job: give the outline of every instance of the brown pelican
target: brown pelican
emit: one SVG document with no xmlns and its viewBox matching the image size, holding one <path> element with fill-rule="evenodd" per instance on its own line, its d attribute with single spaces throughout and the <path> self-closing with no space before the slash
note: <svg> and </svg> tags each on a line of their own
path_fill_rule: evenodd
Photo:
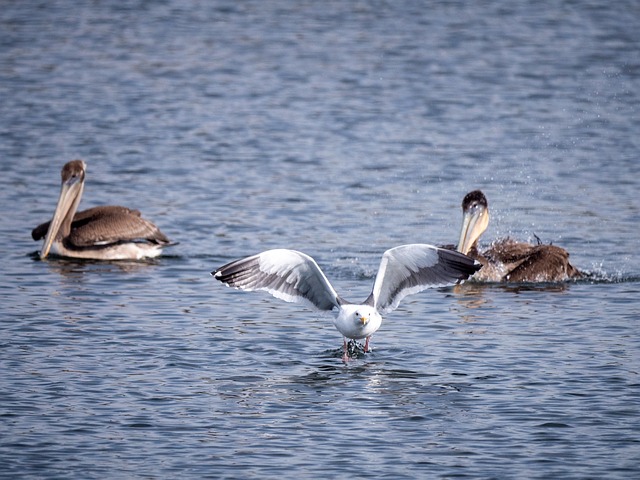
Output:
<svg viewBox="0 0 640 480">
<path fill-rule="evenodd" d="M 460 235 L 457 247 L 457 251 L 468 255 L 482 263 L 483 267 L 473 278 L 480 281 L 533 282 L 556 282 L 574 278 L 579 278 L 584 275 L 569 263 L 569 253 L 562 248 L 553 245 L 533 244 L 522 242 L 518 242 L 510 238 L 494 241 L 489 249 L 480 253 L 477 247 L 478 240 L 487 227 L 489 222 L 488 202 L 484 194 L 479 190 L 475 190 L 465 196 L 462 203 L 463 219 Z"/>
<path fill-rule="evenodd" d="M 57 205 L 52 220 L 33 229 L 32 236 L 34 240 L 45 239 L 39 258 L 44 259 L 50 253 L 66 257 L 103 260 L 141 259 L 160 255 L 163 247 L 172 245 L 168 238 L 152 223 L 142 218 L 139 211 L 119 206 L 100 206 L 77 212 L 84 188 L 86 165 L 83 160 L 74 160 L 65 164 L 61 172 L 62 185 Z"/>
</svg>

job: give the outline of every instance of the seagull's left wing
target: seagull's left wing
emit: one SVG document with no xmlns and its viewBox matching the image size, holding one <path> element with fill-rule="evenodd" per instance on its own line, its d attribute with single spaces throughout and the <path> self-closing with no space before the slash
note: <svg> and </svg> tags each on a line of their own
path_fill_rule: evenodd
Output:
<svg viewBox="0 0 640 480">
<path fill-rule="evenodd" d="M 221 267 L 212 273 L 216 279 L 229 286 L 249 291 L 263 290 L 280 299 L 290 302 L 305 302 L 320 310 L 331 310 L 338 307 L 343 302 L 339 297 L 313 258 L 301 252 L 284 249 L 275 249 L 266 251 L 256 255 L 235 261 Z"/>
<path fill-rule="evenodd" d="M 381 312 L 389 312 L 395 309 L 403 298 L 410 294 L 414 294 L 431 287 L 450 285 L 466 279 L 481 268 L 481 264 L 461 253 L 425 244 L 410 244 L 389 249 L 383 255 L 369 301 Z"/>
</svg>

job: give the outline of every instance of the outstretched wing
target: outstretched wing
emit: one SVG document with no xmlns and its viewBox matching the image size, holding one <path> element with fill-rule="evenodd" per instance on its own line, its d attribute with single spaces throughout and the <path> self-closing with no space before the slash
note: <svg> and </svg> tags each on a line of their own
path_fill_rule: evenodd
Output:
<svg viewBox="0 0 640 480">
<path fill-rule="evenodd" d="M 466 279 L 481 268 L 481 264 L 461 253 L 425 244 L 410 244 L 387 250 L 383 255 L 371 295 L 368 301 L 381 312 L 389 312 L 397 308 L 401 300 L 408 295 L 414 294 L 431 287 L 450 285 Z"/>
<path fill-rule="evenodd" d="M 248 291 L 263 290 L 280 299 L 290 302 L 305 302 L 320 310 L 331 310 L 335 307 L 339 307 L 341 300 L 315 261 L 309 256 L 298 251 L 283 249 L 275 249 L 266 251 L 256 255 L 234 261 L 222 267 L 211 273 L 216 279 L 229 286 Z"/>
</svg>

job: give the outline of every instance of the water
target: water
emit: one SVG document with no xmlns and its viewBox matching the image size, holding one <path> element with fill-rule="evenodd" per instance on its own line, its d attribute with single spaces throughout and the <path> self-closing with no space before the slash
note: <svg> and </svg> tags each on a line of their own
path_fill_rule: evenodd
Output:
<svg viewBox="0 0 640 480">
<path fill-rule="evenodd" d="M 200 478 L 311 477 L 632 478 L 640 475 L 640 331 L 638 244 L 640 154 L 640 10 L 636 2 L 328 2 L 208 2 L 168 0 L 164 2 L 9 2 L 0 10 L 0 185 L 3 274 L 0 278 L 0 475 L 9 478 Z M 462 196 L 477 187 L 487 193 L 493 217 L 484 242 L 507 235 L 526 240 L 540 239 L 568 248 L 574 265 L 595 275 L 591 280 L 559 285 L 476 285 L 428 291 L 406 299 L 373 338 L 373 352 L 344 366 L 340 361 L 341 338 L 329 319 L 298 305 L 228 289 L 214 281 L 208 273 L 229 260 L 273 247 L 294 247 L 315 256 L 340 294 L 355 302 L 367 297 L 383 250 L 409 242 L 450 243 L 457 241 Z M 51 217 L 58 192 L 60 167 L 73 157 L 87 160 L 88 174 L 82 207 L 113 203 L 139 208 L 179 245 L 157 260 L 145 263 L 39 262 L 30 229 Z"/>
</svg>

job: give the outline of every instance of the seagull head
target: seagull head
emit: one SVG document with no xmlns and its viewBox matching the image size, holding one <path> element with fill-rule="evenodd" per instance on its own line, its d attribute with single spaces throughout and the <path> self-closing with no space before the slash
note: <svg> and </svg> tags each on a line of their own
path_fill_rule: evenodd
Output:
<svg viewBox="0 0 640 480">
<path fill-rule="evenodd" d="M 380 327 L 382 320 L 381 316 L 374 307 L 367 305 L 360 305 L 349 304 L 342 305 L 339 313 L 334 321 L 336 328 L 342 333 L 344 337 L 352 339 L 362 339 L 374 333 Z"/>
<path fill-rule="evenodd" d="M 354 309 L 351 315 L 351 321 L 356 328 L 365 330 L 366 331 L 373 329 L 375 331 L 379 327 L 382 320 L 381 316 L 374 307 L 367 305 L 358 305 L 356 309 Z"/>
<path fill-rule="evenodd" d="M 370 318 L 370 313 L 368 312 L 364 312 L 359 310 L 354 313 L 354 317 L 355 317 L 357 322 L 362 322 L 360 323 L 364 326 L 369 322 Z"/>
</svg>

